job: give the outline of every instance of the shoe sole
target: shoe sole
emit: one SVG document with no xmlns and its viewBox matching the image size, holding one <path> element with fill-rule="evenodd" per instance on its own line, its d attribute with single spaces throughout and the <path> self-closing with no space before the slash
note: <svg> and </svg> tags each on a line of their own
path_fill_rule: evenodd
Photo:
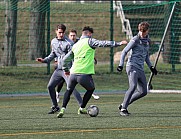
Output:
<svg viewBox="0 0 181 139">
<path fill-rule="evenodd" d="M 78 111 L 78 115 L 81 114 L 87 114 L 87 110 L 85 113 L 80 111 Z"/>
<path fill-rule="evenodd" d="M 120 112 L 120 116 L 129 116 L 131 114 L 129 113 L 125 114 L 125 113 Z"/>
<path fill-rule="evenodd" d="M 48 114 L 54 114 L 60 111 L 61 110 L 58 110 L 54 111 L 48 112 Z"/>
<path fill-rule="evenodd" d="M 120 114 L 120 116 L 129 116 L 131 114 Z"/>
<path fill-rule="evenodd" d="M 86 113 L 88 112 L 84 113 L 80 112 L 82 113 L 78 113 L 78 115 L 83 114 L 88 114 Z"/>
<path fill-rule="evenodd" d="M 54 114 L 58 112 L 56 112 L 50 112 L 47 114 Z"/>
<path fill-rule="evenodd" d="M 78 114 L 87 114 L 87 112 L 83 113 L 85 112 L 78 112 Z"/>
</svg>

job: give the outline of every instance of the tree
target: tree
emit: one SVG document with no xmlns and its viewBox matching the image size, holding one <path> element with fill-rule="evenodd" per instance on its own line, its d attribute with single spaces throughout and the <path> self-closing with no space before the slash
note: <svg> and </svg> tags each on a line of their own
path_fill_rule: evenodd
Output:
<svg viewBox="0 0 181 139">
<path fill-rule="evenodd" d="M 17 65 L 16 54 L 16 38 L 17 22 L 17 6 L 18 0 L 7 0 L 6 3 L 6 10 L 5 19 L 6 24 L 5 31 L 4 40 L 3 49 L 2 62 L 4 66 L 15 66 Z"/>
<path fill-rule="evenodd" d="M 29 58 L 30 60 L 34 60 L 38 57 L 44 57 L 45 55 L 45 22 L 46 24 L 45 20 L 47 8 L 46 9 L 48 0 L 33 0 L 31 4 L 31 20 L 29 28 Z"/>
</svg>

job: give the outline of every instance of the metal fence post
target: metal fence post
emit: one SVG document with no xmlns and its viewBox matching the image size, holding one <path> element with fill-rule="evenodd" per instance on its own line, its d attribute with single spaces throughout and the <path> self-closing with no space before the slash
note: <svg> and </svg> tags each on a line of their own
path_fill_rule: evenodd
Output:
<svg viewBox="0 0 181 139">
<path fill-rule="evenodd" d="M 51 54 L 50 53 L 50 0 L 47 0 L 47 55 Z M 47 66 L 47 74 L 50 74 L 50 63 L 48 63 Z"/>
<path fill-rule="evenodd" d="M 114 34 L 113 29 L 113 21 L 114 23 L 113 19 L 114 15 L 113 6 L 113 0 L 110 0 L 110 39 L 112 42 L 113 38 L 113 32 Z M 113 59 L 113 47 L 111 47 L 110 50 L 110 71 L 112 74 L 114 66 L 113 65 L 114 60 Z"/>
</svg>

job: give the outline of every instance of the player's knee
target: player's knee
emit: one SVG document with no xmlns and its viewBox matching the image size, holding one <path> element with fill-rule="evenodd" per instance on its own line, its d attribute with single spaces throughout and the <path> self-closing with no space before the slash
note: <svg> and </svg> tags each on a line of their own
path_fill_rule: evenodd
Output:
<svg viewBox="0 0 181 139">
<path fill-rule="evenodd" d="M 95 89 L 96 88 L 90 88 L 86 90 L 93 93 Z"/>
<path fill-rule="evenodd" d="M 75 90 L 73 89 L 69 89 L 71 88 L 67 89 L 66 92 L 69 94 L 73 94 L 71 93 Z"/>
<path fill-rule="evenodd" d="M 90 89 L 93 91 L 96 89 L 94 88 Z"/>
<path fill-rule="evenodd" d="M 50 90 L 54 89 L 54 86 L 50 84 L 48 84 L 47 87 L 48 90 Z"/>
<path fill-rule="evenodd" d="M 130 91 L 128 92 L 134 92 L 136 90 L 137 86 L 138 85 L 131 85 L 128 90 Z"/>
<path fill-rule="evenodd" d="M 142 98 L 143 97 L 147 95 L 147 90 L 144 90 L 141 94 Z"/>
</svg>

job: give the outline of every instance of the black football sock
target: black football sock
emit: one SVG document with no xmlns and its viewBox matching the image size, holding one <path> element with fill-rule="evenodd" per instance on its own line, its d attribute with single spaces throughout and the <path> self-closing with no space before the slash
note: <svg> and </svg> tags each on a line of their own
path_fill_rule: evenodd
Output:
<svg viewBox="0 0 181 139">
<path fill-rule="evenodd" d="M 67 105 L 70 99 L 71 93 L 72 95 L 73 90 L 66 90 L 65 94 L 64 95 L 63 103 L 62 107 L 66 108 Z"/>
<path fill-rule="evenodd" d="M 81 108 L 85 108 L 92 95 L 94 91 L 95 90 L 87 90 L 85 94 L 84 93 L 83 101 L 81 107 Z"/>
</svg>

